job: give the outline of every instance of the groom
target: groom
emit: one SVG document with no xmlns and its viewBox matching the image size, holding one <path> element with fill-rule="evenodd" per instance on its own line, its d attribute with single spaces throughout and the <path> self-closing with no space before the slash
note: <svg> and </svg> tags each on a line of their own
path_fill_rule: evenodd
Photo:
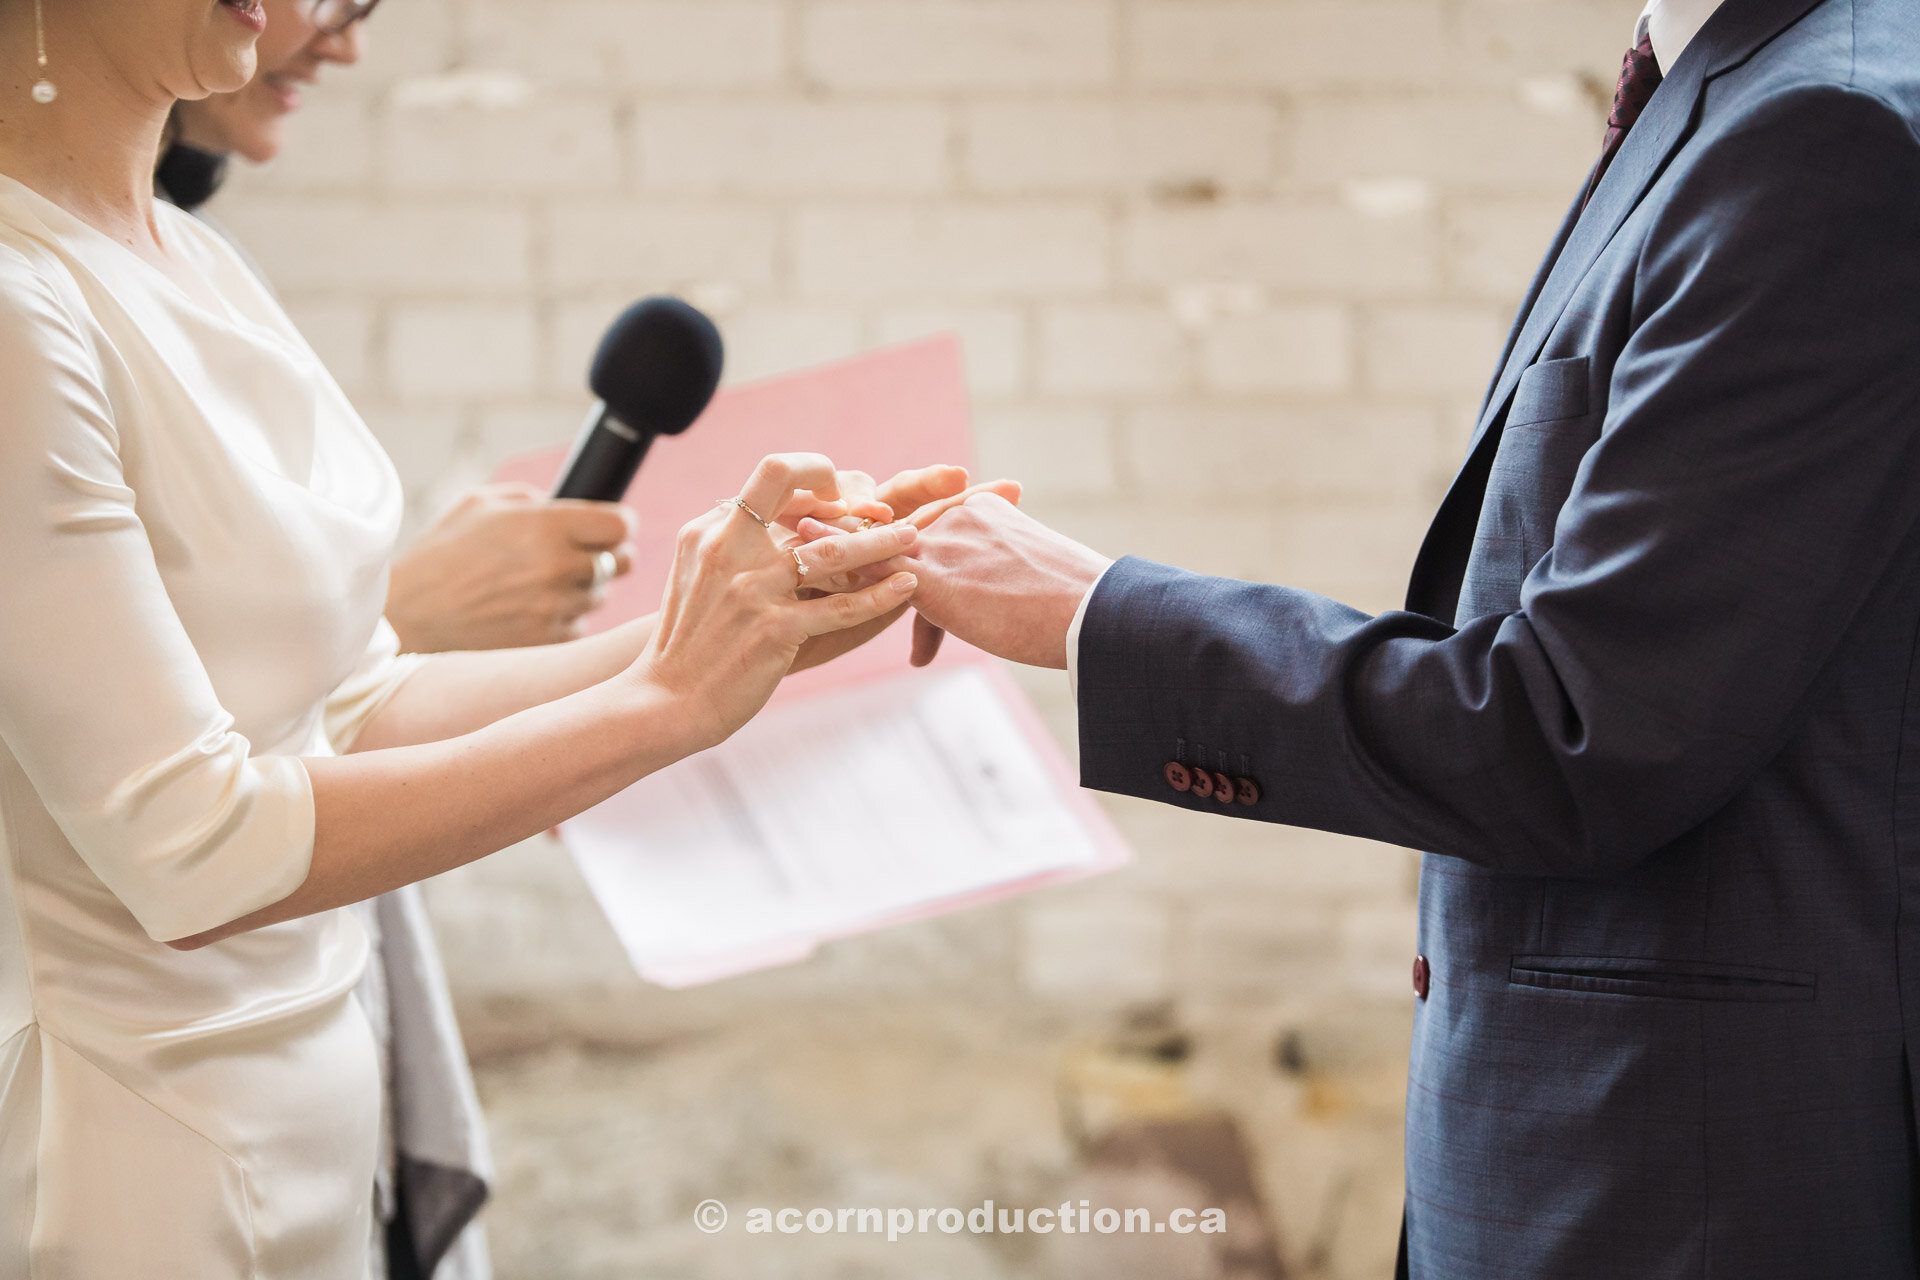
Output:
<svg viewBox="0 0 1920 1280">
<path fill-rule="evenodd" d="M 942 628 L 1004 656 L 1076 673 L 1084 783 L 1203 811 L 1337 831 L 1433 851 L 1425 859 L 1407 1133 L 1406 1263 L 1415 1280 L 1914 1278 L 1917 1168 L 1911 1053 L 1920 1045 L 1920 490 L 1920 0 L 1654 0 L 1625 65 L 1601 163 L 1569 215 L 1521 312 L 1468 454 L 1414 567 L 1407 611 L 1371 617 L 1304 590 L 1201 577 L 1135 558 L 1109 563 L 989 495 L 951 511 L 920 538 L 922 651 Z"/>
</svg>

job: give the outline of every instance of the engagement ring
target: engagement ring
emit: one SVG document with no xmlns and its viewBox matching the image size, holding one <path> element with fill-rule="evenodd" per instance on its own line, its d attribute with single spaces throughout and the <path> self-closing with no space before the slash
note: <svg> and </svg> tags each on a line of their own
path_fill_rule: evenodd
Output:
<svg viewBox="0 0 1920 1280">
<path fill-rule="evenodd" d="M 769 528 L 771 522 L 752 509 L 741 497 L 719 499 L 715 505 L 723 507 L 730 506 L 736 507 L 753 519 L 764 528 Z"/>
</svg>

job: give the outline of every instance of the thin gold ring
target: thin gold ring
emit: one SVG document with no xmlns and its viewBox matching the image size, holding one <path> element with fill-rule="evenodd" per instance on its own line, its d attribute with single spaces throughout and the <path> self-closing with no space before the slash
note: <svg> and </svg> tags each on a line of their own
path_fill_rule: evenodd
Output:
<svg viewBox="0 0 1920 1280">
<path fill-rule="evenodd" d="M 802 585 L 809 574 L 809 566 L 802 560 L 798 547 L 788 547 L 787 549 L 793 560 L 801 581 L 796 586 Z"/>
<path fill-rule="evenodd" d="M 718 499 L 715 505 L 723 507 L 732 506 L 747 514 L 764 528 L 770 528 L 770 521 L 760 515 L 755 511 L 740 497 Z"/>
<path fill-rule="evenodd" d="M 876 527 L 878 523 L 874 518 L 863 518 L 860 522 L 858 527 L 859 531 L 868 531 Z"/>
</svg>

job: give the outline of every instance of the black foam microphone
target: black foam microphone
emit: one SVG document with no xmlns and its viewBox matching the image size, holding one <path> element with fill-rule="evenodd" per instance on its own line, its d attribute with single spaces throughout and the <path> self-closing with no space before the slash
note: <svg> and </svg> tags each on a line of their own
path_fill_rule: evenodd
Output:
<svg viewBox="0 0 1920 1280">
<path fill-rule="evenodd" d="M 710 318 L 678 298 L 654 297 L 633 304 L 614 323 L 603 338 L 591 366 L 589 386 L 600 402 L 593 410 L 567 462 L 555 494 L 556 498 L 621 501 L 655 437 L 682 433 L 704 412 L 718 387 L 724 359 L 722 338 Z"/>
</svg>

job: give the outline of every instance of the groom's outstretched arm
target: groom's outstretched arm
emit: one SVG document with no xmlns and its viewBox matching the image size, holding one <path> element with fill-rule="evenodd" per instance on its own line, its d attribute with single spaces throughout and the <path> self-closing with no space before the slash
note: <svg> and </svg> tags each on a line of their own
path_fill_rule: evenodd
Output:
<svg viewBox="0 0 1920 1280">
<path fill-rule="evenodd" d="M 1519 611 L 1456 628 L 1406 612 L 1371 617 L 1308 591 L 1210 578 L 1131 558 L 1107 570 L 1088 602 L 1076 656 L 1083 781 L 1091 787 L 1409 845 L 1524 874 L 1603 875 L 1622 872 L 1710 816 L 1788 743 L 1801 708 L 1856 622 L 1902 597 L 1920 566 L 1920 209 L 1920 145 L 1880 103 L 1832 89 L 1788 94 L 1699 162 L 1650 233 L 1636 274 L 1634 329 L 1614 366 L 1606 421 L 1560 514 L 1553 548 L 1524 582 Z M 1100 559 L 1002 503 L 976 498 L 923 533 L 920 609 L 959 637 L 1023 661 L 1061 665 L 1077 587 L 1100 572 Z M 1259 784 L 1258 803 L 1225 808 L 1168 786 L 1168 762 L 1206 763 Z"/>
</svg>

